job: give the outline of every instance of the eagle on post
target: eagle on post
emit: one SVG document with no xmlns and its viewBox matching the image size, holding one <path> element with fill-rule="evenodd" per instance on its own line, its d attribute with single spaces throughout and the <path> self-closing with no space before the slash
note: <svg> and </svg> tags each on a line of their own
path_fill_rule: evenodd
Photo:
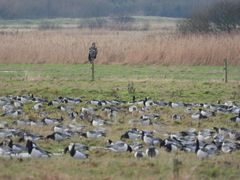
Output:
<svg viewBox="0 0 240 180">
<path fill-rule="evenodd" d="M 96 45 L 95 41 L 94 43 L 93 41 L 91 48 L 90 46 L 89 51 L 88 59 L 90 63 L 94 63 L 92 62 L 96 59 L 98 51 Z"/>
</svg>

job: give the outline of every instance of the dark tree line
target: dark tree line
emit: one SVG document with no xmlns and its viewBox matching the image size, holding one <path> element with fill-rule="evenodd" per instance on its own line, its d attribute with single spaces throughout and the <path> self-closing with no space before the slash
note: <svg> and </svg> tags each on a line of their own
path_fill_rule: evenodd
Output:
<svg viewBox="0 0 240 180">
<path fill-rule="evenodd" d="M 191 12 L 200 7 L 207 7 L 211 4 L 220 0 L 218 0 L 155 0 L 0 0 L 0 19 L 19 19 L 28 18 L 32 19 L 39 18 L 51 18 L 64 17 L 68 18 L 85 17 L 113 16 L 130 15 L 139 15 L 156 16 L 179 17 L 185 17 L 192 13 Z"/>
<path fill-rule="evenodd" d="M 224 1 L 223 0 L 205 9 L 202 9 L 197 12 L 193 13 L 190 17 L 179 24 L 178 29 L 183 33 L 206 33 L 213 32 L 211 33 L 224 32 L 230 32 L 239 30 L 240 26 L 240 1 L 234 0 L 236 1 L 232 0 Z"/>
</svg>

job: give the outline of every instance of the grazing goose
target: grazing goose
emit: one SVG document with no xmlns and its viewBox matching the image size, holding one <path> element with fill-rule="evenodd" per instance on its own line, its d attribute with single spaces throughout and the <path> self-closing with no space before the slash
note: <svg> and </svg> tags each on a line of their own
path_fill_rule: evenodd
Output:
<svg viewBox="0 0 240 180">
<path fill-rule="evenodd" d="M 16 154 L 19 153 L 26 152 L 27 151 L 26 147 L 23 146 L 18 144 L 13 144 L 12 138 L 11 140 L 10 138 L 8 145 L 11 149 L 12 153 Z"/>
<path fill-rule="evenodd" d="M 108 140 L 108 144 L 106 148 L 107 149 L 108 149 L 115 152 L 128 152 L 126 151 L 132 152 L 132 150 L 131 146 L 126 143 L 122 141 L 118 141 L 114 142 L 110 140 Z"/>
<path fill-rule="evenodd" d="M 85 108 L 87 107 L 82 107 L 81 112 L 84 114 L 88 114 L 92 115 L 95 114 L 95 109 L 91 108 L 93 107 Z"/>
<path fill-rule="evenodd" d="M 42 125 L 42 123 L 40 122 L 34 121 L 36 120 L 28 119 L 20 119 L 22 120 L 17 120 L 12 123 L 19 126 L 29 125 L 32 126 L 38 125 Z"/>
<path fill-rule="evenodd" d="M 23 106 L 23 103 L 16 101 L 14 101 L 13 105 L 17 108 L 19 108 Z"/>
<path fill-rule="evenodd" d="M 137 125 L 148 126 L 153 124 L 151 119 L 132 119 L 134 120 L 129 120 L 129 124 Z"/>
<path fill-rule="evenodd" d="M 178 114 L 174 114 L 171 116 L 172 120 L 177 121 L 181 121 L 182 120 L 182 116 Z"/>
<path fill-rule="evenodd" d="M 217 148 L 216 144 L 212 143 L 213 144 L 205 144 L 204 147 L 207 152 L 208 152 L 209 156 L 214 155 L 218 153 L 218 146 Z"/>
<path fill-rule="evenodd" d="M 116 117 L 119 111 L 119 109 L 115 107 L 106 107 L 102 110 L 107 114 L 108 118 L 111 118 Z"/>
<path fill-rule="evenodd" d="M 71 143 L 68 147 L 69 152 L 71 156 L 72 157 L 76 159 L 85 159 L 89 157 L 89 155 L 83 152 L 82 152 L 78 149 L 76 147 L 75 143 Z"/>
<path fill-rule="evenodd" d="M 78 116 L 78 112 L 73 111 L 69 111 L 71 112 L 68 112 L 68 116 L 70 119 L 71 120 L 75 121 Z"/>
<path fill-rule="evenodd" d="M 236 150 L 237 148 L 236 144 L 235 143 L 231 141 L 225 140 L 224 142 L 223 140 L 222 147 L 221 148 L 222 152 L 226 153 L 230 153 Z"/>
<path fill-rule="evenodd" d="M 93 118 L 91 121 L 92 126 L 102 126 L 106 124 L 106 121 L 102 119 L 98 118 Z"/>
<path fill-rule="evenodd" d="M 3 106 L 2 105 L 2 110 L 6 113 L 14 111 L 14 106 L 10 105 L 11 104 L 7 104 Z"/>
<path fill-rule="evenodd" d="M 229 134 L 230 131 L 231 130 L 223 127 L 220 128 L 214 127 L 212 128 L 219 134 L 225 136 L 228 134 Z"/>
<path fill-rule="evenodd" d="M 230 130 L 229 135 L 230 139 L 237 141 L 240 141 L 240 132 L 234 131 L 235 130 L 231 131 Z"/>
<path fill-rule="evenodd" d="M 133 151 L 137 151 L 143 148 L 143 144 L 135 141 L 133 143 L 129 144 Z"/>
<path fill-rule="evenodd" d="M 91 130 L 93 131 L 88 131 L 85 133 L 80 133 L 81 136 L 88 138 L 98 138 L 106 136 L 106 133 L 102 131 L 96 130 Z"/>
<path fill-rule="evenodd" d="M 14 132 L 12 131 L 10 130 L 12 129 L 0 128 L 0 138 L 4 138 L 13 136 Z"/>
<path fill-rule="evenodd" d="M 90 120 L 88 121 L 92 120 L 93 116 L 95 113 L 95 109 L 91 108 L 93 107 L 88 108 L 82 107 L 80 117 L 80 119 L 85 120 Z"/>
<path fill-rule="evenodd" d="M 192 120 L 193 119 L 195 119 L 200 120 L 198 119 L 203 119 L 208 118 L 206 116 L 202 115 L 201 111 L 203 110 L 201 109 L 199 109 L 199 111 L 191 115 Z"/>
<path fill-rule="evenodd" d="M 138 110 L 137 106 L 133 105 L 131 106 L 130 106 L 128 110 L 130 110 L 128 111 L 132 113 L 137 111 L 138 111 Z"/>
<path fill-rule="evenodd" d="M 159 151 L 155 148 L 157 147 L 152 146 L 146 149 L 146 155 L 151 158 L 156 157 L 159 153 Z"/>
<path fill-rule="evenodd" d="M 160 118 L 160 114 L 144 114 L 146 115 L 142 115 L 140 118 L 140 119 L 145 120 L 152 119 L 150 120 L 155 120 Z"/>
<path fill-rule="evenodd" d="M 53 127 L 53 131 L 56 132 L 63 133 L 69 131 L 69 128 L 67 126 L 61 125 L 57 125 Z"/>
<path fill-rule="evenodd" d="M 35 134 L 26 132 L 25 132 L 21 134 L 20 137 L 19 142 L 30 140 L 35 141 L 33 142 L 40 140 L 44 138 L 42 135 Z"/>
<path fill-rule="evenodd" d="M 197 136 L 200 141 L 206 140 L 212 138 L 212 137 L 215 133 L 216 132 L 206 128 L 204 129 L 200 131 L 199 131 Z"/>
<path fill-rule="evenodd" d="M 188 114 L 192 114 L 193 112 L 192 108 L 190 107 L 189 107 L 185 109 L 185 112 Z"/>
<path fill-rule="evenodd" d="M 145 107 L 149 107 L 154 105 L 154 102 L 152 100 L 146 99 L 143 101 L 143 104 Z"/>
<path fill-rule="evenodd" d="M 51 118 L 47 117 L 42 119 L 42 121 L 45 125 L 56 124 L 57 124 L 63 121 L 64 120 L 62 116 L 60 117 L 62 118 Z"/>
<path fill-rule="evenodd" d="M 38 110 L 43 108 L 43 104 L 42 103 L 38 103 L 34 105 L 33 108 L 34 110 Z"/>
<path fill-rule="evenodd" d="M 200 113 L 201 113 L 203 117 L 207 117 L 208 118 L 214 116 L 216 116 L 215 112 L 207 111 L 205 111 L 201 109 Z"/>
<path fill-rule="evenodd" d="M 51 153 L 47 151 L 43 150 L 40 148 L 34 143 L 30 140 L 27 140 L 26 147 L 28 149 L 28 153 L 32 156 L 30 157 L 36 157 L 43 158 L 50 157 Z"/>
<path fill-rule="evenodd" d="M 69 128 L 70 132 L 76 133 L 77 132 L 81 132 L 81 130 L 83 130 L 86 126 L 85 125 L 77 124 L 70 124 L 66 127 Z"/>
<path fill-rule="evenodd" d="M 66 97 L 65 100 L 66 103 L 74 104 L 78 104 L 82 102 L 83 101 L 79 98 L 74 98 Z"/>
<path fill-rule="evenodd" d="M 173 108 L 183 107 L 186 105 L 182 102 L 169 102 L 169 106 Z"/>
<path fill-rule="evenodd" d="M 92 100 L 87 103 L 89 103 L 93 105 L 102 106 L 106 105 L 108 103 L 106 101 L 96 100 Z"/>
<path fill-rule="evenodd" d="M 160 145 L 161 144 L 163 140 L 160 138 L 153 137 L 152 135 L 147 133 L 143 131 L 142 134 L 142 139 L 146 144 L 151 145 L 155 145 L 159 144 Z"/>
<path fill-rule="evenodd" d="M 8 123 L 4 121 L 1 120 L 0 125 L 0 129 L 3 129 L 8 127 Z"/>
<path fill-rule="evenodd" d="M 47 136 L 46 135 L 46 139 L 51 139 L 55 141 L 59 141 L 57 142 L 62 141 L 66 139 L 68 139 L 72 136 L 71 135 L 58 132 L 55 132 L 51 134 Z"/>
<path fill-rule="evenodd" d="M 222 144 L 225 138 L 224 135 L 220 134 L 215 134 L 213 137 L 213 142 L 217 147 L 217 148 L 221 150 Z"/>
<path fill-rule="evenodd" d="M 159 100 L 161 101 L 155 101 L 154 104 L 156 104 L 158 106 L 165 106 L 169 105 L 169 103 L 165 101 Z"/>
<path fill-rule="evenodd" d="M 167 152 L 174 152 L 178 151 L 180 145 L 177 145 L 174 141 L 170 141 L 166 139 L 166 140 L 161 143 L 160 146 L 161 148 L 163 146 Z M 182 147 L 181 148 L 182 150 Z"/>
<path fill-rule="evenodd" d="M 0 157 L 10 157 L 11 153 L 11 149 L 8 145 L 7 143 L 8 143 L 5 139 L 4 141 L 0 143 Z"/>
<path fill-rule="evenodd" d="M 236 122 L 240 122 L 240 111 L 239 114 L 237 116 L 230 118 L 231 121 Z"/>
<path fill-rule="evenodd" d="M 86 145 L 79 143 L 70 143 L 64 150 L 64 154 L 65 154 L 69 151 L 70 152 L 72 148 L 73 144 L 75 149 L 75 150 L 83 152 L 86 151 L 90 150 L 88 149 L 90 148 Z"/>
<path fill-rule="evenodd" d="M 122 135 L 121 134 L 121 139 L 127 138 L 125 139 L 131 139 L 135 140 L 139 138 L 141 138 L 142 134 L 142 132 L 136 128 L 132 128 L 132 129 L 126 132 Z"/>
<path fill-rule="evenodd" d="M 15 117 L 20 116 L 24 114 L 23 110 L 19 109 L 18 110 L 8 111 L 3 113 L 1 116 L 10 116 Z"/>
</svg>

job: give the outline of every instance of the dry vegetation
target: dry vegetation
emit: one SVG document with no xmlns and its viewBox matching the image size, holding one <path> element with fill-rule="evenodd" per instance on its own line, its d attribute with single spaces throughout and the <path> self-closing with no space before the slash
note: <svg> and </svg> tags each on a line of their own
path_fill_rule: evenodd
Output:
<svg viewBox="0 0 240 180">
<path fill-rule="evenodd" d="M 78 30 L 53 30 L 43 31 L 37 30 L 9 32 L 5 30 L 0 33 L 1 44 L 0 47 L 0 63 L 83 63 L 87 62 L 87 57 L 88 49 L 92 41 L 96 42 L 99 49 L 99 55 L 96 61 L 101 64 L 143 64 L 184 65 L 223 65 L 223 59 L 227 58 L 231 65 L 240 65 L 240 35 L 237 33 L 233 34 L 209 35 L 181 35 L 170 33 L 164 33 L 156 31 L 122 31 L 90 30 L 86 29 Z"/>
</svg>

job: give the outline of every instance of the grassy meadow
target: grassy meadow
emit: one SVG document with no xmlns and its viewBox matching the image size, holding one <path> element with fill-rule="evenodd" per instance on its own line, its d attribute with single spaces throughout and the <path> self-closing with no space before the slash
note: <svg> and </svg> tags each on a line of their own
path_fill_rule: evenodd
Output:
<svg viewBox="0 0 240 180">
<path fill-rule="evenodd" d="M 229 67 L 229 84 L 223 83 L 223 67 L 211 66 L 176 66 L 142 65 L 105 65 L 97 64 L 95 67 L 95 81 L 91 81 L 91 73 L 89 64 L 75 64 L 71 65 L 51 64 L 0 64 L 0 76 L 1 80 L 0 89 L 0 95 L 26 95 L 30 93 L 50 100 L 59 96 L 76 97 L 81 97 L 84 102 L 93 99 L 105 99 L 109 100 L 116 99 L 131 101 L 131 96 L 128 92 L 128 86 L 129 82 L 133 82 L 137 99 L 141 99 L 145 97 L 149 97 L 154 100 L 163 100 L 176 102 L 180 101 L 189 102 L 200 102 L 216 103 L 217 99 L 223 102 L 230 100 L 240 102 L 240 71 L 238 67 Z M 240 153 L 236 152 L 229 154 L 223 154 L 204 160 L 198 160 L 195 154 L 180 152 L 178 154 L 164 152 L 166 151 L 160 148 L 160 155 L 154 159 L 145 158 L 141 160 L 135 159 L 132 153 L 115 153 L 99 149 L 90 152 L 90 158 L 86 160 L 75 160 L 68 155 L 52 157 L 49 159 L 8 159 L 0 158 L 0 179 L 80 179 L 124 179 L 235 179 L 239 179 L 239 165 Z M 228 114 L 221 114 L 202 122 L 199 128 L 197 122 L 193 121 L 189 115 L 185 114 L 183 108 L 174 109 L 167 107 L 155 107 L 150 111 L 161 114 L 161 126 L 145 126 L 137 125 L 136 128 L 153 130 L 157 132 L 157 136 L 164 138 L 166 133 L 185 130 L 191 127 L 199 129 L 203 128 L 222 127 L 226 127 L 240 130 L 239 125 L 231 122 L 227 119 L 232 116 Z M 140 114 L 120 113 L 117 119 L 117 123 L 112 126 L 106 126 L 107 132 L 107 137 L 94 140 L 90 140 L 77 136 L 59 143 L 50 140 L 37 142 L 40 146 L 52 152 L 62 152 L 64 147 L 71 142 L 79 142 L 95 146 L 105 145 L 108 138 L 118 140 L 121 134 L 125 131 L 135 126 L 128 123 L 129 120 L 140 116 Z M 35 127 L 25 126 L 21 128 L 44 135 L 48 135 L 52 130 L 52 126 L 48 126 L 39 128 Z M 39 119 L 38 112 L 32 111 L 32 104 L 28 104 L 24 109 L 27 114 L 23 117 L 30 118 Z M 61 114 L 66 119 L 64 123 L 70 123 L 66 115 L 57 111 L 52 107 L 47 107 L 43 110 L 49 112 L 51 116 L 59 117 Z M 184 116 L 184 120 L 178 123 L 172 121 L 170 117 L 172 113 L 180 113 Z M 176 156 L 181 163 L 178 167 L 179 171 L 177 176 L 173 162 Z M 81 108 L 88 106 L 84 103 L 81 103 L 74 108 L 79 112 Z M 1 117 L 1 120 L 7 121 L 11 124 L 15 119 L 13 118 Z M 97 112 L 104 117 L 100 107 Z M 76 123 L 85 124 L 79 118 Z"/>
<path fill-rule="evenodd" d="M 228 34 L 192 35 L 181 35 L 175 32 L 177 19 L 149 17 L 134 17 L 135 21 L 129 30 L 102 27 L 97 29 L 78 27 L 87 22 L 97 21 L 94 19 L 69 19 L 5 21 L 0 19 L 0 96 L 13 95 L 26 95 L 30 94 L 52 100 L 60 96 L 67 97 L 80 97 L 84 102 L 74 106 L 74 110 L 80 112 L 82 107 L 88 106 L 86 102 L 93 99 L 106 100 L 117 100 L 132 101 L 132 95 L 128 90 L 128 84 L 133 83 L 136 99 L 138 100 L 148 97 L 153 100 L 161 100 L 179 102 L 211 103 L 233 101 L 240 103 L 240 38 L 239 33 Z M 195 154 L 182 152 L 174 153 L 167 153 L 164 149 L 160 149 L 160 155 L 153 159 L 145 158 L 139 160 L 135 158 L 132 153 L 115 153 L 100 149 L 96 149 L 89 152 L 90 157 L 86 160 L 76 160 L 67 155 L 50 157 L 50 159 L 12 159 L 0 158 L 0 179 L 59 179 L 103 179 L 107 180 L 116 179 L 212 179 L 231 179 L 236 180 L 240 178 L 240 151 L 229 154 L 221 154 L 205 160 L 199 160 Z M 161 113 L 160 126 L 146 126 L 129 124 L 129 120 L 140 117 L 140 113 L 121 112 L 112 126 L 106 126 L 107 137 L 95 140 L 91 140 L 76 136 L 59 143 L 49 140 L 44 140 L 37 143 L 41 147 L 52 152 L 62 152 L 64 147 L 71 142 L 79 142 L 94 146 L 105 146 L 108 139 L 119 140 L 120 134 L 134 127 L 147 130 L 154 130 L 157 137 L 166 138 L 166 134 L 177 132 L 191 128 L 199 130 L 203 128 L 226 127 L 240 131 L 240 125 L 229 121 L 233 114 L 221 114 L 203 121 L 200 125 L 184 112 L 184 108 L 152 107 L 149 113 Z M 91 81 L 91 65 L 87 62 L 88 49 L 93 41 L 96 42 L 99 52 L 95 65 L 95 81 Z M 47 111 L 53 117 L 64 117 L 64 124 L 72 123 L 66 114 L 44 104 L 43 111 Z M 52 126 L 33 127 L 25 126 L 20 128 L 46 136 L 52 132 Z M 39 111 L 32 111 L 33 104 L 27 104 L 24 108 L 25 114 L 22 118 L 30 118 L 40 120 Z M 224 83 L 223 59 L 228 59 L 228 84 Z M 185 118 L 179 122 L 172 121 L 171 117 L 172 113 L 180 113 Z M 11 126 L 15 118 L 1 116 L 0 121 L 7 121 Z M 98 112 L 103 118 L 107 118 L 100 107 L 96 107 Z M 75 123 L 90 125 L 78 118 Z M 172 161 L 177 158 L 180 162 L 177 168 Z M 46 24 L 52 27 L 44 29 Z M 0 114 L 4 113 L 0 107 Z M 89 126 L 87 130 L 92 130 Z"/>
</svg>

